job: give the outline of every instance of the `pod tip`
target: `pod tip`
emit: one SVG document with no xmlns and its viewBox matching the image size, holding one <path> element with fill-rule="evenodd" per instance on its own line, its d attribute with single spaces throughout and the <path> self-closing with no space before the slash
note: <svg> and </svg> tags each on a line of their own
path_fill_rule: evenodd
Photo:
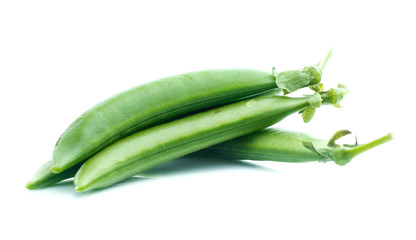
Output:
<svg viewBox="0 0 416 240">
<path fill-rule="evenodd" d="M 25 185 L 26 189 L 31 190 L 35 190 L 36 188 L 33 182 L 30 181 Z"/>
<path fill-rule="evenodd" d="M 76 192 L 84 192 L 89 190 L 90 188 L 87 187 L 89 186 L 75 186 L 75 188 L 74 188 Z"/>
</svg>

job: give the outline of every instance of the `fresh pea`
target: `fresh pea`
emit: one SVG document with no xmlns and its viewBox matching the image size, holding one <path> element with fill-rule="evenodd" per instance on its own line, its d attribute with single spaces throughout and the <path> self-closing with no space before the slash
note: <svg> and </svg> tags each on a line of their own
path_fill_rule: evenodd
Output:
<svg viewBox="0 0 416 240">
<path fill-rule="evenodd" d="M 327 162 L 332 161 L 339 165 L 345 165 L 351 161 L 355 156 L 392 139 L 392 135 L 388 134 L 367 144 L 339 145 L 334 142 L 344 135 L 350 134 L 350 131 L 346 130 L 337 131 L 329 140 L 325 140 L 314 137 L 304 133 L 280 129 L 268 128 L 210 147 L 188 155 L 194 157 L 211 157 L 238 160 L 259 160 L 285 162 L 299 163 L 317 161 Z"/>
<path fill-rule="evenodd" d="M 197 111 L 224 104 L 255 94 L 275 88 L 278 79 L 285 87 L 286 91 L 293 91 L 299 88 L 307 86 L 311 82 L 315 84 L 320 81 L 320 73 L 314 68 L 308 68 L 301 71 L 289 71 L 303 73 L 298 75 L 280 73 L 275 77 L 270 73 L 254 70 L 211 70 L 189 73 L 166 78 L 136 87 L 106 100 L 87 111 L 71 124 L 67 130 L 62 134 L 56 144 L 53 154 L 55 164 L 51 167 L 53 172 L 58 173 L 90 157 L 103 148 L 121 138 L 138 131 Z M 297 85 L 292 90 L 290 83 Z M 308 79 L 306 85 L 304 79 Z"/>
<path fill-rule="evenodd" d="M 325 104 L 335 104 L 339 102 L 331 102 L 332 97 L 321 98 L 316 96 L 326 95 L 322 92 L 309 97 L 293 98 L 275 95 L 267 95 L 241 101 L 188 116 L 143 130 L 117 141 L 90 158 L 83 164 L 75 176 L 74 183 L 78 192 L 107 187 L 161 164 L 213 145 L 271 126 L 293 113 L 312 107 L 319 107 L 321 102 Z"/>
<path fill-rule="evenodd" d="M 268 90 L 277 88 L 288 93 L 307 86 L 314 87 L 320 82 L 323 68 L 331 54 L 331 50 L 321 64 L 310 66 L 298 71 L 289 71 L 271 74 L 262 71 L 243 69 L 219 70 L 210 70 L 188 73 L 165 78 L 136 87 L 112 97 L 98 104 L 84 113 L 69 126 L 60 137 L 56 144 L 53 155 L 53 161 L 48 163 L 52 169 L 48 172 L 44 165 L 40 168 L 27 185 L 29 189 L 35 189 L 46 185 L 42 182 L 46 181 L 51 184 L 63 178 L 55 176 L 51 173 L 69 172 L 76 171 L 77 168 L 71 170 L 75 165 L 80 164 L 99 151 L 117 140 L 135 132 L 181 117 L 206 109 L 226 104 L 250 97 Z"/>
</svg>

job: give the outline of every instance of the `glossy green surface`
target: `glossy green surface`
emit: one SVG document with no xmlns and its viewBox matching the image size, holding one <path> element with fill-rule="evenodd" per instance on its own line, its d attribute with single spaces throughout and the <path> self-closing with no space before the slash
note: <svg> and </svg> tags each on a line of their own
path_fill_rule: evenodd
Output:
<svg viewBox="0 0 416 240">
<path fill-rule="evenodd" d="M 49 160 L 37 170 L 30 181 L 26 184 L 26 188 L 30 190 L 33 190 L 41 188 L 50 186 L 56 183 L 69 178 L 73 177 L 80 166 L 80 163 L 75 166 L 58 174 L 56 174 L 51 171 L 51 167 L 54 163 L 53 160 Z"/>
<path fill-rule="evenodd" d="M 163 124 L 135 133 L 116 142 L 101 151 L 86 161 L 77 173 L 74 181 L 77 191 L 84 191 L 92 189 L 107 187 L 130 177 L 140 172 L 145 171 L 163 163 L 202 149 L 267 127 L 281 120 L 292 113 L 297 112 L 309 106 L 309 98 L 292 98 L 280 96 L 261 96 L 192 115 Z"/>
<path fill-rule="evenodd" d="M 132 133 L 191 113 L 205 108 L 228 103 L 232 101 L 268 90 L 276 87 L 275 78 L 269 73 L 255 70 L 236 69 L 232 70 L 210 70 L 188 73 L 162 79 L 139 86 L 114 96 L 98 104 L 84 113 L 68 127 L 56 143 L 53 155 L 55 163 L 52 168 L 54 172 L 58 173 L 90 157 L 97 152 L 115 141 Z"/>
<path fill-rule="evenodd" d="M 68 176 L 67 172 L 75 172 L 79 167 L 75 165 L 81 164 L 94 154 L 113 142 L 134 132 L 200 111 L 260 95 L 271 89 L 276 89 L 276 85 L 285 92 L 293 91 L 320 82 L 323 66 L 312 67 L 318 71 L 308 73 L 305 69 L 289 72 L 293 73 L 298 72 L 303 74 L 293 74 L 286 78 L 284 72 L 279 73 L 277 78 L 274 71 L 270 74 L 255 70 L 240 69 L 226 70 L 209 70 L 184 74 L 166 78 L 134 88 L 108 99 L 92 108 L 83 114 L 62 134 L 55 147 L 53 161 L 46 164 L 39 169 L 27 186 L 30 189 L 47 186 L 65 179 L 61 176 L 56 176 L 52 173 Z M 50 170 L 44 167 L 50 164 Z M 309 114 L 308 119 L 312 118 L 313 114 Z"/>
<path fill-rule="evenodd" d="M 302 142 L 312 142 L 316 147 L 321 148 L 326 147 L 328 140 L 317 139 L 304 133 L 272 128 L 267 128 L 217 145 L 201 150 L 190 155 L 196 157 L 208 157 L 229 159 L 238 160 L 261 160 L 287 162 L 299 162 L 322 161 L 327 160 L 320 155 L 305 148 Z"/>
<path fill-rule="evenodd" d="M 236 160 L 260 160 L 286 162 L 295 162 L 299 163 L 303 162 L 320 161 L 333 161 L 337 164 L 343 166 L 349 163 L 354 157 L 375 147 L 385 143 L 393 139 L 391 133 L 365 144 L 344 145 L 342 146 L 335 143 L 336 140 L 351 133 L 349 130 L 342 130 L 338 131 L 328 140 L 319 139 L 302 133 L 280 129 L 267 128 L 214 146 L 199 151 L 188 155 L 194 157 L 208 157 L 229 159 Z"/>
</svg>

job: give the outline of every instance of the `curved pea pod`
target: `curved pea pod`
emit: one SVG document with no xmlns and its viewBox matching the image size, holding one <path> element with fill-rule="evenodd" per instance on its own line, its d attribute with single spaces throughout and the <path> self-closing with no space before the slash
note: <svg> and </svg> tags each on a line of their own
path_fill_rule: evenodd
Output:
<svg viewBox="0 0 416 240">
<path fill-rule="evenodd" d="M 112 143 L 130 134 L 167 121 L 209 108 L 225 104 L 272 89 L 277 88 L 289 92 L 321 82 L 322 67 L 318 65 L 295 71 L 286 71 L 292 74 L 281 73 L 277 74 L 254 70 L 243 69 L 221 70 L 208 70 L 183 74 L 162 79 L 145 84 L 116 95 L 102 102 L 85 112 L 69 126 L 59 138 L 54 149 L 53 158 L 55 163 L 52 167 L 53 172 L 58 173 L 75 165 L 85 160 Z"/>
<path fill-rule="evenodd" d="M 386 142 L 392 140 L 392 135 L 388 134 L 371 142 L 361 145 L 356 142 L 354 145 L 339 145 L 334 142 L 341 137 L 351 133 L 349 130 L 342 130 L 338 131 L 332 136 L 330 140 L 325 140 L 313 137 L 308 134 L 280 129 L 268 128 L 210 147 L 189 155 L 193 157 L 211 157 L 238 160 L 259 160 L 285 162 L 300 163 L 304 162 L 321 161 L 323 162 L 332 161 L 339 165 L 345 165 L 351 161 L 357 155 Z"/>
<path fill-rule="evenodd" d="M 70 125 L 57 141 L 53 154 L 54 165 L 52 167 L 52 172 L 59 173 L 90 157 L 106 146 L 123 137 L 135 132 L 195 111 L 231 101 L 276 87 L 273 76 L 269 73 L 246 70 L 211 70 L 191 73 L 170 77 L 139 86 L 105 100 L 84 113 Z"/>
<path fill-rule="evenodd" d="M 107 147 L 86 161 L 76 174 L 74 181 L 76 191 L 85 191 L 93 189 L 104 188 L 164 163 L 216 144 L 239 137 L 275 124 L 291 114 L 312 106 L 320 105 L 314 101 L 326 103 L 326 99 L 313 97 L 293 98 L 275 95 L 266 95 L 234 103 L 202 112 L 143 130 L 122 139 Z"/>
<path fill-rule="evenodd" d="M 219 70 L 208 70 L 182 74 L 162 79 L 139 86 L 114 96 L 98 104 L 81 115 L 66 129 L 57 142 L 54 150 L 50 173 L 43 165 L 28 184 L 31 190 L 37 188 L 35 182 L 40 186 L 46 186 L 42 181 L 47 181 L 49 185 L 57 182 L 61 177 L 52 176 L 52 172 L 68 175 L 64 172 L 72 172 L 78 168 L 76 166 L 117 140 L 135 132 L 181 117 L 206 109 L 226 104 L 257 95 L 271 89 L 279 89 L 288 93 L 307 86 L 312 87 L 321 81 L 322 70 L 326 64 L 319 64 L 296 71 L 277 72 L 269 73 L 257 70 L 241 69 Z M 330 51 L 323 62 L 326 63 L 331 53 Z M 55 182 L 50 180 L 55 178 Z"/>
</svg>

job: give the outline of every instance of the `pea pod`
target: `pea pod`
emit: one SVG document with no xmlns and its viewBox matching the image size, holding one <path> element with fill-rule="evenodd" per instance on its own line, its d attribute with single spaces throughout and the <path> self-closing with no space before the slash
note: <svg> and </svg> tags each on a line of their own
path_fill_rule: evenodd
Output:
<svg viewBox="0 0 416 240">
<path fill-rule="evenodd" d="M 360 145 L 356 143 L 353 145 L 339 145 L 334 142 L 344 135 L 351 134 L 346 130 L 337 131 L 329 141 L 313 137 L 307 134 L 280 129 L 268 128 L 207 148 L 191 154 L 192 157 L 211 157 L 238 160 L 260 160 L 299 163 L 317 161 L 327 162 L 332 161 L 339 165 L 345 165 L 351 161 L 355 156 L 392 139 L 392 135 L 388 134 L 369 143 Z"/>
<path fill-rule="evenodd" d="M 310 66 L 298 71 L 290 71 L 270 74 L 262 71 L 243 69 L 219 70 L 208 70 L 183 74 L 162 79 L 139 86 L 114 96 L 100 103 L 87 111 L 79 117 L 66 129 L 57 142 L 55 147 L 50 171 L 45 170 L 45 164 L 39 169 L 27 185 L 28 189 L 35 189 L 46 185 L 42 182 L 54 183 L 49 179 L 59 180 L 63 177 L 56 177 L 51 173 L 61 173 L 77 171 L 76 165 L 81 163 L 102 149 L 121 138 L 137 131 L 187 115 L 205 109 L 225 104 L 249 97 L 277 87 L 287 93 L 303 87 L 315 85 L 320 82 L 323 68 L 331 53 L 330 51 L 321 64 Z"/>
<path fill-rule="evenodd" d="M 199 110 L 231 102 L 235 100 L 275 88 L 277 83 L 281 83 L 289 91 L 293 91 L 299 88 L 307 86 L 311 82 L 315 84 L 320 81 L 320 72 L 314 68 L 308 68 L 301 71 L 289 71 L 303 73 L 298 75 L 287 75 L 280 73 L 275 77 L 270 73 L 254 70 L 211 70 L 189 73 L 162 79 L 134 88 L 105 100 L 83 114 L 69 126 L 67 130 L 62 134 L 56 144 L 53 154 L 55 164 L 51 167 L 53 172 L 58 173 L 75 165 L 93 155 L 100 150 L 119 139 L 137 131 L 186 115 Z M 296 85 L 293 90 L 290 86 L 291 82 Z M 309 79 L 306 85 L 304 79 Z"/>
<path fill-rule="evenodd" d="M 76 165 L 59 173 L 55 173 L 51 171 L 51 167 L 53 166 L 54 162 L 52 159 L 48 161 L 37 170 L 33 176 L 31 181 L 26 184 L 26 189 L 33 190 L 41 188 L 48 187 L 57 183 L 64 180 L 74 177 L 76 173 L 81 166 L 83 162 L 79 163 Z M 278 89 L 275 90 L 267 91 L 255 96 L 260 96 L 275 95 L 279 93 Z"/>
<path fill-rule="evenodd" d="M 265 128 L 278 122 L 291 114 L 312 106 L 319 106 L 316 101 L 331 104 L 338 104 L 333 102 L 328 102 L 326 98 L 321 99 L 314 96 L 310 97 L 296 98 L 274 95 L 267 95 L 241 101 L 192 115 L 143 130 L 122 139 L 107 147 L 86 161 L 80 168 L 75 177 L 74 182 L 77 191 L 84 191 L 107 187 L 161 164 L 213 145 Z"/>
</svg>

